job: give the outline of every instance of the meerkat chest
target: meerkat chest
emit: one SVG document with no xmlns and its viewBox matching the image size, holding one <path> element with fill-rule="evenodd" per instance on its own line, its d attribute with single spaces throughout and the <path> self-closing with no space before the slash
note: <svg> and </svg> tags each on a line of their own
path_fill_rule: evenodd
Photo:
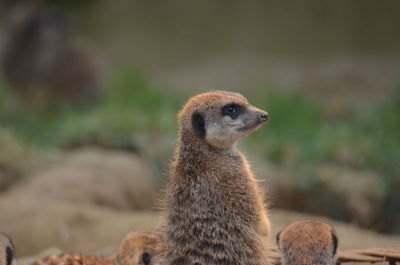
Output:
<svg viewBox="0 0 400 265">
<path fill-rule="evenodd" d="M 186 218 L 198 220 L 198 216 L 208 216 L 214 218 L 218 216 L 216 219 L 222 222 L 230 222 L 235 221 L 248 224 L 250 225 L 255 219 L 256 210 L 254 190 L 245 179 L 237 179 L 234 181 L 230 181 L 229 177 L 220 175 L 210 174 L 212 176 L 203 177 L 189 181 L 177 187 L 174 193 L 173 200 L 174 208 L 180 209 L 180 211 Z"/>
<path fill-rule="evenodd" d="M 185 261 L 181 264 L 202 264 L 206 265 L 223 264 L 242 265 L 247 264 L 260 264 L 256 261 L 260 251 L 256 241 L 256 219 L 254 207 L 250 196 L 247 189 L 228 189 L 207 181 L 192 181 L 174 189 L 175 196 L 169 212 L 167 237 L 171 245 L 168 257 L 174 260 L 167 264 L 175 264 L 174 259 L 181 259 Z M 249 246 L 254 246 L 254 249 L 249 249 Z"/>
</svg>

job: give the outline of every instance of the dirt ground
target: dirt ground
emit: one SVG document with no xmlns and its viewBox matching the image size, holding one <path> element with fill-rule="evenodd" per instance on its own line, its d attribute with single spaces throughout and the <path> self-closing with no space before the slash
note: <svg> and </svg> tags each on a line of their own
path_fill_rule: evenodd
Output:
<svg viewBox="0 0 400 265">
<path fill-rule="evenodd" d="M 30 177 L 25 179 L 6 192 L 0 194 L 0 230 L 11 236 L 14 241 L 17 250 L 17 254 L 21 259 L 22 263 L 29 261 L 29 257 L 37 258 L 62 251 L 69 252 L 109 254 L 116 248 L 125 234 L 131 231 L 157 228 L 161 220 L 161 214 L 157 209 L 158 201 L 162 196 L 161 192 L 156 190 L 152 177 L 143 160 L 135 154 L 93 149 L 84 149 L 60 156 L 47 166 L 38 168 Z M 309 219 L 322 219 L 334 225 L 337 230 L 341 249 L 376 247 L 389 247 L 400 246 L 400 237 L 379 234 L 347 224 L 320 217 L 276 209 L 271 209 L 270 214 L 273 226 L 272 241 L 277 233 L 284 227 L 294 221 Z"/>
<path fill-rule="evenodd" d="M 124 234 L 130 231 L 156 228 L 161 221 L 160 212 L 144 211 L 125 213 L 108 211 L 103 209 L 86 207 L 78 207 L 70 205 L 48 205 L 41 213 L 26 211 L 23 218 L 16 213 L 7 219 L 1 219 L 1 225 L 3 230 L 12 236 L 15 242 L 19 257 L 26 261 L 28 256 L 38 258 L 62 251 L 104 254 L 112 253 L 118 245 Z M 314 219 L 323 220 L 334 225 L 338 235 L 340 249 L 347 249 L 377 247 L 389 247 L 400 246 L 400 237 L 383 235 L 361 229 L 351 225 L 333 221 L 323 217 L 308 215 L 294 212 L 278 210 L 271 210 L 271 216 L 273 223 L 273 236 L 270 240 L 274 241 L 276 234 L 287 225 L 295 221 Z"/>
</svg>

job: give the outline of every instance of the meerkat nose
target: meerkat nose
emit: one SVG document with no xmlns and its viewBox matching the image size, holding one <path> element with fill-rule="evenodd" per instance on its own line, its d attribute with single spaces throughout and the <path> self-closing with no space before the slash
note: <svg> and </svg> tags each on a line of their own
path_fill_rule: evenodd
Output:
<svg viewBox="0 0 400 265">
<path fill-rule="evenodd" d="M 259 116 L 260 120 L 263 121 L 267 121 L 268 119 L 268 113 L 261 113 Z"/>
</svg>

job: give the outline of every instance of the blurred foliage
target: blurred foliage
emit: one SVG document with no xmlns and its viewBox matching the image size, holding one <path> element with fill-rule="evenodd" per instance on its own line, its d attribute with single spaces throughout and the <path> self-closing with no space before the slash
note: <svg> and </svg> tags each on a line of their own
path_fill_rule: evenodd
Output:
<svg viewBox="0 0 400 265">
<path fill-rule="evenodd" d="M 325 113 L 326 109 L 321 103 L 309 100 L 300 94 L 266 89 L 264 94 L 259 94 L 253 102 L 270 113 L 270 119 L 267 125 L 246 140 L 252 151 L 261 155 L 284 170 L 289 177 L 283 185 L 283 194 L 277 193 L 276 203 L 283 207 L 330 216 L 337 219 L 349 221 L 383 232 L 400 232 L 396 223 L 400 220 L 399 209 L 400 172 L 399 168 L 400 152 L 400 94 L 395 95 L 386 101 L 369 105 L 352 115 L 338 117 L 334 119 L 326 119 Z"/>
<path fill-rule="evenodd" d="M 324 105 L 308 99 L 303 95 L 267 87 L 256 95 L 246 95 L 255 105 L 266 110 L 271 114 L 269 123 L 246 139 L 243 144 L 257 154 L 292 173 L 289 182 L 292 186 L 290 193 L 292 198 L 310 198 L 304 202 L 308 208 L 301 210 L 318 211 L 312 208 L 324 207 L 333 197 L 337 198 L 338 209 L 331 208 L 327 214 L 340 218 L 344 204 L 341 191 L 336 189 L 333 193 L 323 192 L 330 189 L 330 185 L 340 172 L 321 173 L 321 168 L 326 167 L 350 169 L 356 172 L 373 172 L 372 178 L 383 184 L 383 201 L 385 207 L 379 215 L 384 224 L 380 227 L 388 227 L 393 219 L 383 220 L 387 214 L 394 213 L 398 210 L 398 199 L 397 194 L 400 187 L 400 171 L 398 165 L 400 158 L 400 93 L 384 102 L 368 106 L 353 115 L 339 116 L 334 119 L 326 119 Z M 142 136 L 154 133 L 169 136 L 176 134 L 176 114 L 182 104 L 190 95 L 183 95 L 152 86 L 140 71 L 128 66 L 116 70 L 108 86 L 104 99 L 91 108 L 62 107 L 57 111 L 35 111 L 20 108 L 4 86 L 0 84 L 0 130 L 6 130 L 18 144 L 18 151 L 21 145 L 38 149 L 58 147 L 64 148 L 77 147 L 84 145 L 96 145 L 107 148 L 115 148 L 127 150 L 138 150 Z M 365 187 L 375 182 L 360 174 L 366 181 Z M 12 171 L 16 168 L 15 163 L 9 163 Z"/>
<path fill-rule="evenodd" d="M 324 106 L 305 99 L 302 95 L 286 92 L 276 91 L 267 89 L 265 93 L 257 96 L 256 105 L 268 110 L 271 115 L 267 128 L 256 132 L 248 141 L 256 149 L 270 160 L 287 168 L 302 172 L 306 179 L 305 183 L 319 185 L 318 181 L 314 179 L 317 165 L 324 164 L 329 164 L 351 168 L 357 170 L 364 169 L 376 171 L 383 177 L 388 191 L 394 192 L 400 189 L 400 171 L 398 165 L 400 158 L 400 115 L 400 93 L 384 103 L 371 105 L 356 115 L 345 118 L 341 117 L 334 120 L 325 120 L 323 114 Z"/>
<path fill-rule="evenodd" d="M 400 160 L 400 115 L 400 93 L 387 102 L 370 106 L 362 112 L 333 120 L 325 120 L 323 116 L 324 106 L 308 100 L 302 95 L 268 88 L 259 93 L 253 103 L 270 112 L 270 120 L 265 128 L 258 131 L 245 141 L 257 152 L 276 164 L 304 172 L 307 177 L 306 184 L 311 185 L 316 165 L 323 164 L 331 164 L 356 169 L 369 169 L 379 172 L 384 179 L 388 190 L 400 189 L 400 172 L 397 165 Z M 172 134 L 176 131 L 176 114 L 186 97 L 158 88 L 152 87 L 140 72 L 131 67 L 123 67 L 116 71 L 103 100 L 93 108 L 74 108 L 66 106 L 57 112 L 36 111 L 17 109 L 6 89 L 0 85 L 0 118 L 1 126 L 13 131 L 19 139 L 27 144 L 46 147 L 57 146 L 64 147 L 88 144 L 97 144 L 105 146 L 130 149 L 135 148 L 135 133 L 158 132 Z"/>
<path fill-rule="evenodd" d="M 176 113 L 182 101 L 176 95 L 172 96 L 165 91 L 151 87 L 139 72 L 128 66 L 117 70 L 103 100 L 93 108 L 73 108 L 69 106 L 64 106 L 58 111 L 33 111 L 29 109 L 18 108 L 14 102 L 10 101 L 11 97 L 3 85 L 0 91 L 0 121 L 2 125 L 11 129 L 26 144 L 44 147 L 58 146 L 65 147 L 89 144 L 96 144 L 105 147 L 111 147 L 135 150 L 136 146 L 134 134 L 138 132 L 159 131 L 170 132 L 174 130 Z"/>
</svg>

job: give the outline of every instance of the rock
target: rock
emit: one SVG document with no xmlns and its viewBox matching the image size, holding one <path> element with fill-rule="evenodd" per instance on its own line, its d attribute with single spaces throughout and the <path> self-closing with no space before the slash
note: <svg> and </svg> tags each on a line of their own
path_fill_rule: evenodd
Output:
<svg viewBox="0 0 400 265">
<path fill-rule="evenodd" d="M 54 247 L 52 247 L 41 251 L 33 256 L 31 256 L 23 258 L 18 258 L 18 264 L 27 265 L 31 264 L 35 261 L 44 257 L 46 257 L 52 255 L 57 255 L 63 252 L 59 249 Z"/>
<path fill-rule="evenodd" d="M 321 165 L 315 168 L 315 175 L 311 176 L 306 175 L 300 171 L 296 171 L 275 166 L 265 161 L 259 161 L 254 168 L 257 176 L 265 180 L 266 197 L 271 201 L 275 207 L 280 208 L 328 216 L 370 228 L 378 228 L 374 226 L 377 220 L 382 220 L 382 208 L 385 201 L 385 187 L 382 179 L 376 172 L 355 170 L 349 168 Z"/>
<path fill-rule="evenodd" d="M 0 131 L 0 193 L 8 189 L 21 180 L 25 173 L 30 167 L 32 162 L 33 153 L 30 149 L 25 147 L 15 136 L 12 130 L 5 128 L 1 128 Z"/>
<path fill-rule="evenodd" d="M 124 235 L 130 231 L 152 229 L 158 226 L 159 220 L 159 214 L 152 212 L 125 212 L 117 211 L 107 208 L 90 205 L 84 205 L 75 203 L 32 198 L 28 195 L 24 196 L 21 195 L 17 198 L 13 196 L 4 197 L 0 197 L 0 207 L 1 211 L 0 222 L 0 226 L 2 231 L 10 235 L 13 240 L 17 250 L 17 255 L 21 257 L 32 255 L 48 248 L 55 247 L 66 252 L 91 253 L 111 246 L 116 248 L 119 244 Z"/>
<path fill-rule="evenodd" d="M 54 164 L 49 168 L 44 168 L 37 172 L 15 188 L 11 192 L 16 194 L 21 193 L 25 194 L 30 193 L 32 198 L 45 198 L 49 200 L 54 200 L 67 201 L 82 204 L 91 204 L 108 207 L 116 209 L 147 209 L 153 207 L 155 203 L 156 193 L 154 181 L 144 160 L 137 154 L 101 150 L 92 148 L 73 152 L 65 156 L 64 161 L 58 164 Z"/>
</svg>

